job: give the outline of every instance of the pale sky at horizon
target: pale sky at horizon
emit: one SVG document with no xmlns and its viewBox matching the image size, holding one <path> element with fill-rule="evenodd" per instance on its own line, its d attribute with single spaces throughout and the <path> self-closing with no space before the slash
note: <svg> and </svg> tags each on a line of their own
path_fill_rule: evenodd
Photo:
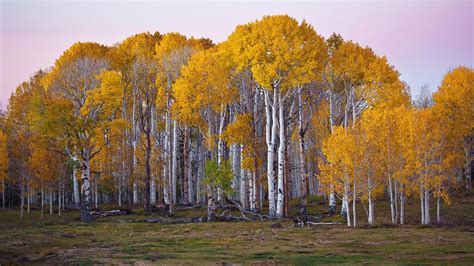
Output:
<svg viewBox="0 0 474 266">
<path fill-rule="evenodd" d="M 401 78 L 410 85 L 413 96 L 417 94 L 422 85 L 428 84 L 433 92 L 437 89 L 443 76 L 451 69 L 460 65 L 473 67 L 474 56 L 473 39 L 473 1 L 331 1 L 308 1 L 300 2 L 278 1 L 211 2 L 187 1 L 168 2 L 138 1 L 21 1 L 0 0 L 0 101 L 4 109 L 11 93 L 21 82 L 26 80 L 39 69 L 50 67 L 63 51 L 77 41 L 93 41 L 108 45 L 119 42 L 132 35 L 143 31 L 178 32 L 190 36 L 211 38 L 215 43 L 224 41 L 237 25 L 259 19 L 264 15 L 287 14 L 299 20 L 306 19 L 321 36 L 327 37 L 333 32 L 339 33 L 347 40 L 352 40 L 364 46 L 370 46 L 378 55 L 385 55 L 401 74 Z"/>
</svg>

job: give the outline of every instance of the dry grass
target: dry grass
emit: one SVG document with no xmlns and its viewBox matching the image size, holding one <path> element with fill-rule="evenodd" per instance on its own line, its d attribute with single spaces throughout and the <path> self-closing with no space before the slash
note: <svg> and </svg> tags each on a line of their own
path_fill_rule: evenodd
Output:
<svg viewBox="0 0 474 266">
<path fill-rule="evenodd" d="M 65 212 L 62 217 L 46 215 L 45 220 L 39 220 L 39 211 L 33 211 L 20 221 L 17 210 L 0 211 L 0 263 L 75 263 L 80 264 L 103 263 L 164 263 L 168 264 L 181 263 L 203 264 L 214 263 L 241 263 L 245 264 L 264 263 L 295 264 L 335 263 L 342 264 L 364 263 L 469 264 L 474 264 L 474 194 L 469 193 L 449 207 L 443 206 L 445 225 L 422 227 L 416 224 L 418 212 L 415 199 L 412 206 L 408 207 L 407 220 L 412 224 L 407 226 L 389 227 L 384 226 L 388 221 L 388 204 L 384 202 L 378 204 L 376 209 L 377 225 L 370 228 L 361 223 L 366 218 L 363 209 L 360 205 L 358 215 L 361 226 L 357 228 L 348 228 L 342 225 L 307 228 L 294 228 L 289 220 L 282 221 L 283 228 L 271 229 L 271 222 L 239 222 L 180 224 L 173 225 L 151 224 L 142 221 L 148 216 L 138 214 L 103 218 L 91 224 L 84 224 L 77 222 L 78 216 L 77 212 Z M 177 217 L 195 216 L 204 214 L 204 209 L 178 212 Z M 324 211 L 326 207 L 315 202 L 310 207 L 311 214 L 316 214 Z"/>
</svg>

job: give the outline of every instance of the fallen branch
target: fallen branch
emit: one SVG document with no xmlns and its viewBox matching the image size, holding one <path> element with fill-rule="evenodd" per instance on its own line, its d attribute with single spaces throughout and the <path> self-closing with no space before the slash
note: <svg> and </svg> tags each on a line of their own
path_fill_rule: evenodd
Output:
<svg viewBox="0 0 474 266">
<path fill-rule="evenodd" d="M 318 223 L 312 222 L 307 222 L 308 225 L 311 226 L 327 225 L 339 225 L 342 223 L 338 222 L 316 222 Z"/>
<path fill-rule="evenodd" d="M 198 204 L 198 205 L 187 206 L 181 207 L 176 208 L 176 211 L 185 210 L 198 209 L 203 207 L 203 205 L 202 204 Z"/>
<path fill-rule="evenodd" d="M 305 227 L 306 224 L 308 227 L 312 227 L 324 225 L 339 225 L 342 223 L 336 222 L 313 222 L 307 221 L 305 222 L 301 221 L 299 222 L 294 224 L 293 226 L 296 227 Z"/>
<path fill-rule="evenodd" d="M 193 218 L 189 218 L 171 219 L 153 218 L 149 218 L 145 220 L 145 222 L 152 223 L 172 224 L 183 224 L 201 222 L 205 222 L 207 218 L 203 217 L 195 217 Z"/>
<path fill-rule="evenodd" d="M 258 216 L 261 222 L 263 222 L 263 218 L 270 219 L 270 220 L 272 219 L 270 216 L 264 215 L 254 212 L 246 210 L 239 205 L 241 204 L 239 204 L 226 196 L 225 197 L 226 201 L 230 202 L 232 205 L 240 211 L 242 216 L 246 219 L 250 221 L 254 221 L 252 219 L 248 218 L 245 214 L 251 215 Z"/>
<path fill-rule="evenodd" d="M 125 210 L 111 210 L 109 211 L 100 212 L 98 211 L 91 211 L 90 214 L 93 218 L 107 217 L 110 216 L 125 215 L 129 213 Z"/>
</svg>

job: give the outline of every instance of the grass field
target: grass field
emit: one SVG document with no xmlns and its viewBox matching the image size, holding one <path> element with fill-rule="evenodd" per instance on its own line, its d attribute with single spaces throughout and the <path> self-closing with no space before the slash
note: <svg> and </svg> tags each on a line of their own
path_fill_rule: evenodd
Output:
<svg viewBox="0 0 474 266">
<path fill-rule="evenodd" d="M 271 228 L 272 222 L 228 222 L 181 224 L 151 224 L 143 221 L 151 215 L 143 215 L 139 210 L 135 214 L 100 218 L 90 225 L 78 222 L 78 212 L 65 212 L 61 217 L 46 215 L 42 221 L 38 210 L 32 211 L 20 220 L 18 210 L 0 211 L 0 263 L 63 263 L 86 264 L 100 263 L 201 264 L 218 263 L 251 264 L 267 263 L 309 265 L 318 263 L 359 264 L 367 263 L 402 264 L 457 264 L 474 265 L 474 193 L 464 193 L 459 201 L 455 197 L 451 206 L 443 206 L 442 211 L 444 223 L 433 226 L 419 226 L 417 218 L 419 211 L 415 199 L 409 203 L 407 219 L 410 224 L 405 226 L 392 226 L 388 224 L 388 207 L 386 202 L 377 203 L 376 212 L 377 225 L 370 227 L 366 226 L 364 209 L 360 205 L 358 214 L 360 226 L 356 228 L 348 228 L 344 225 L 338 225 L 298 228 L 293 227 L 291 219 L 280 221 L 282 228 Z M 188 217 L 205 214 L 204 208 L 190 211 L 179 211 L 176 217 Z M 312 202 L 310 212 L 315 215 L 324 211 L 326 207 L 317 202 Z M 334 216 L 329 220 L 341 220 L 341 216 Z M 433 208 L 432 217 L 436 214 Z"/>
</svg>

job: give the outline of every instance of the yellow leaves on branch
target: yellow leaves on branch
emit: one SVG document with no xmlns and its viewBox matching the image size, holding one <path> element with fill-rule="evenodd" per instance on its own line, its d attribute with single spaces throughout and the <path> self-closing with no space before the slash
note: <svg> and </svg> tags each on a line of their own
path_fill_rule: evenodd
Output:
<svg viewBox="0 0 474 266">
<path fill-rule="evenodd" d="M 190 125 L 197 126 L 203 129 L 207 126 L 206 118 L 202 112 L 211 111 L 217 113 L 222 112 L 225 105 L 231 103 L 236 95 L 236 90 L 230 87 L 229 76 L 229 70 L 224 62 L 222 61 L 217 52 L 217 48 L 212 48 L 197 53 L 193 56 L 185 67 L 181 71 L 181 76 L 175 83 L 174 87 L 175 99 L 176 101 L 173 106 L 173 111 L 178 120 L 182 121 Z"/>
<path fill-rule="evenodd" d="M 64 52 L 56 61 L 54 66 L 52 70 L 43 80 L 43 84 L 46 89 L 50 88 L 60 75 L 64 75 L 64 70 L 69 69 L 73 63 L 85 58 L 92 60 L 100 60 L 106 58 L 108 52 L 110 48 L 106 46 L 97 43 L 91 42 L 77 42 Z"/>
<path fill-rule="evenodd" d="M 253 137 L 252 132 L 252 125 L 251 127 L 252 120 L 251 115 L 247 113 L 242 114 L 236 114 L 235 121 L 227 126 L 223 134 L 222 133 L 222 138 L 227 142 L 231 144 L 243 144 L 246 146 L 251 145 L 252 137 Z"/>
<path fill-rule="evenodd" d="M 262 19 L 237 28 L 235 32 L 229 37 L 230 46 L 234 50 L 233 54 L 238 56 L 238 60 L 249 64 L 253 75 L 260 86 L 270 90 L 278 83 L 283 89 L 287 89 L 319 79 L 319 74 L 325 60 L 326 54 L 326 48 L 323 38 L 316 33 L 311 25 L 304 21 L 300 23 L 295 19 L 285 15 L 283 16 L 267 16 Z M 242 65 L 238 65 L 237 69 L 242 69 Z"/>
<path fill-rule="evenodd" d="M 440 116 L 440 122 L 445 125 L 445 130 L 461 143 L 466 136 L 474 137 L 474 72 L 473 68 L 463 67 L 456 68 L 445 76 L 439 89 L 433 96 L 435 103 L 433 107 Z"/>
<path fill-rule="evenodd" d="M 123 86 L 120 72 L 112 71 L 104 71 L 96 77 L 100 82 L 100 86 L 87 92 L 87 97 L 84 106 L 80 109 L 81 115 L 85 116 L 91 112 L 98 112 L 98 114 L 106 118 L 111 116 L 115 111 L 119 110 L 122 102 L 123 90 Z"/>
</svg>

